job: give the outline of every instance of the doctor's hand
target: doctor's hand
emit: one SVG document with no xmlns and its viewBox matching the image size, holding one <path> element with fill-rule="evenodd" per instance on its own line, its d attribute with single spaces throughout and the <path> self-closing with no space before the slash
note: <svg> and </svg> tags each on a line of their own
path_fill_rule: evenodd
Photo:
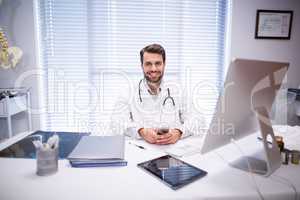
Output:
<svg viewBox="0 0 300 200">
<path fill-rule="evenodd" d="M 162 135 L 158 135 L 156 142 L 156 144 L 166 145 L 167 144 L 173 144 L 177 142 L 180 138 L 182 134 L 182 132 L 180 130 L 176 129 L 170 129 L 168 133 Z"/>
<path fill-rule="evenodd" d="M 157 139 L 158 139 L 157 130 L 152 128 L 143 128 L 138 131 L 138 132 L 141 137 L 146 141 L 152 144 L 156 143 Z"/>
</svg>

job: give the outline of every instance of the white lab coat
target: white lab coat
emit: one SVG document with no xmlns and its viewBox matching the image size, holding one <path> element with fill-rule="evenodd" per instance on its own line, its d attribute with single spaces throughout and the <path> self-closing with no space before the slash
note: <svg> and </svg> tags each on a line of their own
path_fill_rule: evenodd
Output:
<svg viewBox="0 0 300 200">
<path fill-rule="evenodd" d="M 204 125 L 204 118 L 195 115 L 191 110 L 193 106 L 189 105 L 187 95 L 176 82 L 168 82 L 162 81 L 160 88 L 160 92 L 156 95 L 151 95 L 148 91 L 149 87 L 143 78 L 139 88 L 139 82 L 133 86 L 123 87 L 116 101 L 114 110 L 111 119 L 111 129 L 112 133 L 124 133 L 124 134 L 137 139 L 141 138 L 137 131 L 141 128 L 160 128 L 164 127 L 181 129 L 182 133 L 182 138 L 195 134 L 195 133 L 199 127 Z M 164 100 L 168 97 L 168 87 L 170 92 L 170 96 L 174 99 L 175 107 L 170 97 L 166 101 L 164 106 L 163 104 Z"/>
</svg>

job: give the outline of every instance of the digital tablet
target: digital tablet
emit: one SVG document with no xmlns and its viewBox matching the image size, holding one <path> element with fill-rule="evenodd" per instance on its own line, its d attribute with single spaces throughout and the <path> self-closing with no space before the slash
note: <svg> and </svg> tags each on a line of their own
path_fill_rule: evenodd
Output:
<svg viewBox="0 0 300 200">
<path fill-rule="evenodd" d="M 158 178 L 170 187 L 175 190 L 184 186 L 206 175 L 207 173 L 206 171 L 202 170 L 182 161 L 169 155 L 168 155 L 157 158 L 138 164 L 138 166 L 150 173 Z"/>
</svg>

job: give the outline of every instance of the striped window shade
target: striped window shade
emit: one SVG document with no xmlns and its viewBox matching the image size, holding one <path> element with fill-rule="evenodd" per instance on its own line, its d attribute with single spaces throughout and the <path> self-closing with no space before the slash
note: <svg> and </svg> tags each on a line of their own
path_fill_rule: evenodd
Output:
<svg viewBox="0 0 300 200">
<path fill-rule="evenodd" d="M 179 82 L 187 88 L 196 110 L 201 114 L 205 115 L 208 123 L 214 109 L 219 89 L 223 80 L 226 43 L 227 22 L 230 12 L 230 1 L 220 0 L 135 0 L 128 1 L 115 0 L 40 0 L 36 2 L 37 24 L 39 39 L 39 56 L 40 64 L 46 72 L 43 97 L 47 106 L 46 119 L 43 123 L 44 130 L 57 131 L 91 131 L 96 128 L 104 131 L 108 128 L 108 124 L 119 90 L 126 84 L 136 84 L 143 76 L 138 52 L 145 46 L 152 43 L 160 43 L 166 50 L 166 68 L 165 77 Z"/>
</svg>

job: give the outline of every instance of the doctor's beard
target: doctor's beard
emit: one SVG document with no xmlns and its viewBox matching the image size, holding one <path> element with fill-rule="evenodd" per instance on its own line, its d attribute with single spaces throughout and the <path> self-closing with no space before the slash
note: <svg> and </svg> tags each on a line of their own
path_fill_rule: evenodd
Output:
<svg viewBox="0 0 300 200">
<path fill-rule="evenodd" d="M 164 73 L 159 71 L 156 73 L 160 73 L 160 75 L 155 79 L 151 78 L 151 75 L 148 75 L 148 74 L 144 72 L 144 76 L 147 81 L 147 82 L 152 83 L 160 83 L 163 77 Z"/>
</svg>

